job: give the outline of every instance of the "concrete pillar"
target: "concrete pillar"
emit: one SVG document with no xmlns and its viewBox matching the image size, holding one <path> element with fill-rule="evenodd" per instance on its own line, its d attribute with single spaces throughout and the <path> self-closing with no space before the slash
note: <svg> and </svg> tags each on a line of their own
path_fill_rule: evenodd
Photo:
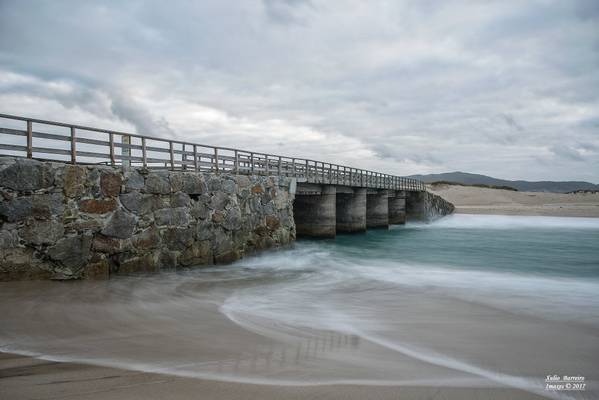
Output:
<svg viewBox="0 0 599 400">
<path fill-rule="evenodd" d="M 405 224 L 406 220 L 406 209 L 405 207 L 406 201 L 405 197 L 406 195 L 404 191 L 395 191 L 390 193 L 391 194 L 388 198 L 388 202 L 389 224 Z"/>
<path fill-rule="evenodd" d="M 352 193 L 336 193 L 336 226 L 337 232 L 343 232 L 347 233 L 362 232 L 366 231 L 366 218 L 367 196 L 367 189 L 363 188 L 354 188 Z"/>
<path fill-rule="evenodd" d="M 380 190 L 376 193 L 367 193 L 367 211 L 366 218 L 367 228 L 388 228 L 389 223 L 388 210 L 388 192 L 385 190 Z"/>
<path fill-rule="evenodd" d="M 425 192 L 407 191 L 406 194 L 406 217 L 407 221 L 417 221 L 426 219 L 425 211 L 425 207 L 424 200 Z"/>
<path fill-rule="evenodd" d="M 296 233 L 298 237 L 329 238 L 334 238 L 336 234 L 336 191 L 334 186 L 323 185 L 321 194 L 296 194 L 294 202 L 294 218 L 296 225 Z"/>
</svg>

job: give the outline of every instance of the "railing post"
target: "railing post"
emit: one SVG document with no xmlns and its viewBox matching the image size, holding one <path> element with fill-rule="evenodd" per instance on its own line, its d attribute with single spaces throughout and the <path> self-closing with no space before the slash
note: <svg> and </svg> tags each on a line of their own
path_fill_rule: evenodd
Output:
<svg viewBox="0 0 599 400">
<path fill-rule="evenodd" d="M 131 137 L 128 135 L 121 135 L 121 144 L 122 142 L 121 153 L 122 158 L 121 165 L 124 167 L 129 167 L 131 164 L 130 156 L 131 152 L 130 143 L 131 145 Z"/>
<path fill-rule="evenodd" d="M 269 163 L 268 154 L 263 155 L 265 156 L 265 175 L 269 175 Z"/>
<path fill-rule="evenodd" d="M 194 144 L 193 146 L 194 160 L 194 167 L 195 171 L 197 171 L 199 170 L 198 159 L 197 149 L 197 145 Z"/>
<path fill-rule="evenodd" d="M 109 154 L 111 162 L 112 167 L 113 166 L 116 164 L 114 146 L 114 135 L 113 133 L 109 133 Z"/>
<path fill-rule="evenodd" d="M 250 154 L 250 165 L 251 163 L 250 168 L 251 174 L 255 173 L 254 172 L 254 154 L 252 151 Z"/>
<path fill-rule="evenodd" d="M 280 155 L 278 158 L 278 175 L 281 176 L 282 170 L 282 158 Z"/>
<path fill-rule="evenodd" d="M 305 163 L 305 177 L 307 181 L 309 176 L 308 170 L 309 166 L 308 164 L 308 160 L 306 160 Z"/>
<path fill-rule="evenodd" d="M 27 158 L 32 158 L 32 153 L 33 155 L 32 148 L 32 123 L 31 121 L 27 121 Z"/>
<path fill-rule="evenodd" d="M 234 159 L 235 157 L 234 164 L 235 174 L 238 175 L 239 173 L 239 159 L 238 150 L 234 150 Z"/>
<path fill-rule="evenodd" d="M 170 162 L 171 166 L 171 170 L 173 170 L 175 169 L 174 162 L 174 151 L 173 142 L 171 141 L 169 141 Z"/>
<path fill-rule="evenodd" d="M 71 144 L 71 162 L 72 164 L 76 164 L 76 135 L 75 128 L 71 126 L 70 130 Z"/>
<path fill-rule="evenodd" d="M 215 172 L 218 173 L 219 171 L 219 165 L 218 152 L 218 148 L 215 147 L 214 150 L 214 164 Z"/>
<path fill-rule="evenodd" d="M 142 137 L 142 157 L 143 167 L 146 168 L 147 166 L 147 161 L 146 142 L 146 138 L 144 137 Z"/>
<path fill-rule="evenodd" d="M 294 158 L 292 158 L 292 171 L 293 177 L 297 177 L 296 169 L 296 165 L 295 163 L 296 159 Z"/>
<path fill-rule="evenodd" d="M 186 143 L 183 143 L 182 146 L 182 169 L 185 170 L 187 169 L 187 160 L 186 147 Z"/>
</svg>

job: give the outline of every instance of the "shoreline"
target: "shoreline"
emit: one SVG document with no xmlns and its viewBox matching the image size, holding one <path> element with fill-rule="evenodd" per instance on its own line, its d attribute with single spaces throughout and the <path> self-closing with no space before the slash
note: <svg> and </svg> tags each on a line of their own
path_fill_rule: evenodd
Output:
<svg viewBox="0 0 599 400">
<path fill-rule="evenodd" d="M 599 215 L 589 214 L 564 215 L 559 213 L 541 212 L 534 213 L 526 209 L 510 209 L 502 210 L 478 207 L 470 207 L 460 206 L 462 207 L 457 207 L 453 214 L 470 215 L 508 216 L 539 217 L 573 218 L 599 218 Z"/>
<path fill-rule="evenodd" d="M 365 385 L 361 384 L 277 385 L 250 383 L 242 383 L 183 377 L 159 373 L 145 372 L 71 362 L 60 362 L 10 353 L 0 352 L 0 391 L 9 398 L 14 400 L 27 399 L 71 398 L 96 400 L 147 399 L 228 399 L 278 399 L 282 398 L 299 399 L 309 398 L 346 399 L 362 399 L 366 398 L 389 399 L 423 399 L 437 396 L 452 400 L 485 398 L 504 399 L 543 399 L 546 398 L 523 390 L 506 387 L 408 386 Z"/>
</svg>

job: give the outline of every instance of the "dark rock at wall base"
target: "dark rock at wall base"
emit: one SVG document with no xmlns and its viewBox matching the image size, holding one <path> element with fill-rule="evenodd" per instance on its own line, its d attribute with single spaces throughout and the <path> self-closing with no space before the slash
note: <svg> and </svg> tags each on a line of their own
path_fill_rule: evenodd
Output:
<svg viewBox="0 0 599 400">
<path fill-rule="evenodd" d="M 110 263 L 107 258 L 103 255 L 95 255 L 85 267 L 84 270 L 84 278 L 92 280 L 105 280 L 109 278 L 110 274 Z"/>
<path fill-rule="evenodd" d="M 73 275 L 72 278 L 80 278 L 81 276 L 77 274 L 79 269 L 86 265 L 89 257 L 91 244 L 92 240 L 91 236 L 85 235 L 81 236 L 72 236 L 61 239 L 53 246 L 48 248 L 48 255 L 52 260 L 56 261 L 66 269 L 74 272 L 71 274 L 67 273 L 66 275 Z"/>
</svg>

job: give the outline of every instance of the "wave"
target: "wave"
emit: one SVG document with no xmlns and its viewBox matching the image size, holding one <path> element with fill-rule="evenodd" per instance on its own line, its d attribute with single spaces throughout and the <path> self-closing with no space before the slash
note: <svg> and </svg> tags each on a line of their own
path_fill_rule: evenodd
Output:
<svg viewBox="0 0 599 400">
<path fill-rule="evenodd" d="M 412 227 L 431 229 L 449 228 L 456 229 L 559 229 L 580 229 L 599 230 L 599 218 L 573 217 L 526 216 L 490 215 L 462 214 L 454 214 L 429 223 L 421 223 L 415 222 L 407 224 Z"/>
</svg>

